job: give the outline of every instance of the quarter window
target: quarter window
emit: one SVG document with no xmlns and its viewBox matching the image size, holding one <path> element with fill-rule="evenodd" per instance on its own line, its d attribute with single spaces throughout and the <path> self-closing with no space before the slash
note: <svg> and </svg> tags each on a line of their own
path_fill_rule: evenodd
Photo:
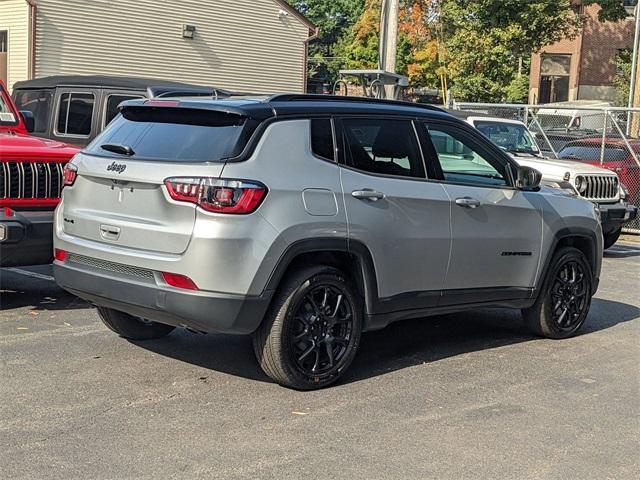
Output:
<svg viewBox="0 0 640 480">
<path fill-rule="evenodd" d="M 311 145 L 313 154 L 319 157 L 333 161 L 335 160 L 335 153 L 332 124 L 330 119 L 315 119 L 311 121 Z"/>
<path fill-rule="evenodd" d="M 58 135 L 90 136 L 95 99 L 94 95 L 90 93 L 62 93 L 58 112 L 57 131 Z"/>
<path fill-rule="evenodd" d="M 463 130 L 453 126 L 445 125 L 435 125 L 431 124 L 426 126 L 441 167 L 445 181 L 484 186 L 504 186 L 509 185 L 507 178 L 505 166 L 490 160 L 491 156 L 480 143 Z"/>
<path fill-rule="evenodd" d="M 129 100 L 142 98 L 144 97 L 132 95 L 122 95 L 114 94 L 108 96 L 106 104 L 105 116 L 104 121 L 104 126 L 108 125 L 118 113 L 118 106 L 123 102 Z"/>
<path fill-rule="evenodd" d="M 373 119 L 343 119 L 344 138 L 349 165 L 359 170 L 376 174 L 421 178 L 425 178 L 425 169 L 412 122 L 407 120 Z"/>
</svg>

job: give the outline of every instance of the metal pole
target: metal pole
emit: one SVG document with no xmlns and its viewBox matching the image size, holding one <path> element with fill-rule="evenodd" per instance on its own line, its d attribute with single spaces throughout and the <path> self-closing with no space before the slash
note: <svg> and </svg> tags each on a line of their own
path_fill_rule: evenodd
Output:
<svg viewBox="0 0 640 480">
<path fill-rule="evenodd" d="M 386 42 L 384 56 L 384 70 L 392 73 L 396 72 L 397 43 L 398 33 L 399 1 L 400 0 L 388 0 L 388 16 L 386 24 L 387 29 L 385 37 L 386 37 Z"/>
<path fill-rule="evenodd" d="M 630 90 L 628 102 L 628 108 L 634 108 L 635 94 L 638 72 L 638 56 L 640 44 L 640 6 L 636 6 L 635 14 L 636 26 L 635 31 L 633 55 L 631 73 Z M 631 128 L 631 112 L 629 112 L 627 116 L 627 123 L 626 134 L 630 136 Z"/>
</svg>

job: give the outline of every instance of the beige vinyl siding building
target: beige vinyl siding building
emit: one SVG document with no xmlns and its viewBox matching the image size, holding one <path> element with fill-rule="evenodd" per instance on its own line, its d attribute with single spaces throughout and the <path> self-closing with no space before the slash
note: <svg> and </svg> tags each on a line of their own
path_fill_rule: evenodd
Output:
<svg viewBox="0 0 640 480">
<path fill-rule="evenodd" d="M 31 8 L 28 2 L 24 0 L 0 0 L 0 32 L 6 32 L 6 52 L 0 52 L 0 79 L 11 85 L 15 82 L 29 77 L 29 58 L 30 18 Z"/>
<path fill-rule="evenodd" d="M 282 0 L 31 0 L 32 7 L 24 0 L 0 0 L 0 31 L 5 22 L 22 33 L 28 41 L 30 7 L 35 13 L 35 48 L 28 55 L 29 45 L 9 45 L 11 74 L 8 84 L 30 78 L 29 65 L 33 77 L 70 74 L 100 74 L 160 78 L 243 91 L 262 92 L 304 91 L 306 82 L 306 60 L 307 42 L 314 32 L 314 26 Z M 193 39 L 183 37 L 183 25 L 196 26 Z"/>
</svg>

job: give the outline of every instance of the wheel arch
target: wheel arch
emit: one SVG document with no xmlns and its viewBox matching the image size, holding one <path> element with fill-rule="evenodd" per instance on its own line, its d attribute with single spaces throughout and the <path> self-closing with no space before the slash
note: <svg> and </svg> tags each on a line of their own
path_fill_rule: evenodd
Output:
<svg viewBox="0 0 640 480">
<path fill-rule="evenodd" d="M 293 271 L 305 266 L 314 265 L 327 265 L 339 269 L 355 283 L 358 293 L 364 300 L 365 314 L 373 313 L 378 299 L 376 274 L 372 256 L 368 248 L 363 243 L 333 238 L 315 238 L 301 240 L 292 244 L 287 248 L 278 261 L 267 283 L 265 290 L 275 292 L 285 277 Z"/>
<path fill-rule="evenodd" d="M 598 243 L 595 231 L 589 230 L 585 228 L 564 228 L 555 233 L 554 241 L 548 253 L 545 261 L 543 270 L 537 281 L 536 288 L 538 294 L 541 290 L 545 279 L 551 266 L 551 262 L 558 250 L 564 247 L 573 247 L 581 251 L 585 256 L 591 268 L 593 277 L 593 294 L 597 290 L 599 279 L 599 274 L 601 262 L 601 256 L 598 251 Z"/>
</svg>

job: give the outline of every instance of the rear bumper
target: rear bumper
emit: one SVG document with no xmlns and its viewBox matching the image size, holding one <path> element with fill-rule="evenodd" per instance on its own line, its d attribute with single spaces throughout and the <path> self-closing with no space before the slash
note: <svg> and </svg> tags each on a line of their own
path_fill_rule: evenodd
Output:
<svg viewBox="0 0 640 480">
<path fill-rule="evenodd" d="M 601 215 L 601 220 L 603 232 L 606 233 L 616 230 L 625 224 L 636 219 L 638 211 L 637 207 L 631 204 L 621 202 L 614 204 L 600 204 L 598 205 Z"/>
<path fill-rule="evenodd" d="M 0 267 L 46 264 L 51 263 L 53 256 L 53 211 L 19 212 L 13 212 L 12 216 L 7 216 L 4 209 L 0 209 Z"/>
<path fill-rule="evenodd" d="M 183 291 L 170 287 L 128 279 L 90 270 L 86 267 L 55 261 L 54 266 L 54 273 L 57 283 L 65 290 L 98 306 L 106 307 L 151 320 L 175 326 L 181 326 L 205 333 L 249 334 L 256 330 L 265 315 L 273 292 L 266 292 L 261 296 L 256 297 L 204 292 Z"/>
</svg>

